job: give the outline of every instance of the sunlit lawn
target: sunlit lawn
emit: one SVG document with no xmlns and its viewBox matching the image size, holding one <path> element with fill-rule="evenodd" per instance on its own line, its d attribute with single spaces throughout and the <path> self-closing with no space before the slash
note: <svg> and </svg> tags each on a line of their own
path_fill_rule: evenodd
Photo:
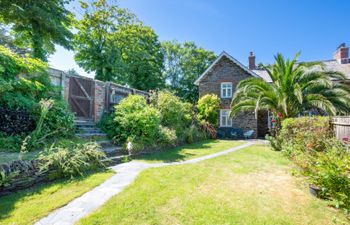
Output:
<svg viewBox="0 0 350 225">
<path fill-rule="evenodd" d="M 317 225 L 339 223 L 340 221 L 347 222 L 344 214 L 327 206 L 327 202 L 311 196 L 308 191 L 307 184 L 302 177 L 295 177 L 291 175 L 292 164 L 278 152 L 274 152 L 264 145 L 256 145 L 219 157 L 193 164 L 162 167 L 149 169 L 141 173 L 134 183 L 121 193 L 111 199 L 98 210 L 80 221 L 79 224 L 159 224 L 254 224 L 258 225 L 265 224 L 313 224 Z M 166 156 L 151 158 L 150 160 L 170 161 L 179 159 L 168 152 Z M 203 144 L 219 150 L 216 145 L 230 146 L 229 142 L 219 142 Z M 194 150 L 190 146 L 187 151 Z"/>
<path fill-rule="evenodd" d="M 65 205 L 75 198 L 80 196 L 103 182 L 114 174 L 111 170 L 106 172 L 101 172 L 86 176 L 82 178 L 70 180 L 60 180 L 50 184 L 46 184 L 29 189 L 17 192 L 7 196 L 0 197 L 0 224 L 13 225 L 26 225 L 34 223 L 37 220 L 45 216 L 50 212 L 55 209 Z"/>
<path fill-rule="evenodd" d="M 148 162 L 170 162 L 181 161 L 190 159 L 210 154 L 214 153 L 241 145 L 245 143 L 244 141 L 220 140 L 206 140 L 208 141 L 197 142 L 199 143 L 185 145 L 180 147 L 173 148 L 150 154 L 146 154 L 139 157 L 136 159 L 142 160 Z"/>
</svg>

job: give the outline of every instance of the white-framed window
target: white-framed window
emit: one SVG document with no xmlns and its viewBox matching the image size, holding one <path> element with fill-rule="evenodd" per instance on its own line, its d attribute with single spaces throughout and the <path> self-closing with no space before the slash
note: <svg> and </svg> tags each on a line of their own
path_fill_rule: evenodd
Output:
<svg viewBox="0 0 350 225">
<path fill-rule="evenodd" d="M 221 83 L 221 98 L 231 98 L 232 96 L 232 82 L 225 82 Z"/>
<path fill-rule="evenodd" d="M 232 118 L 230 116 L 230 110 L 226 109 L 222 109 L 221 111 L 220 109 L 220 127 L 231 127 L 232 125 Z"/>
</svg>

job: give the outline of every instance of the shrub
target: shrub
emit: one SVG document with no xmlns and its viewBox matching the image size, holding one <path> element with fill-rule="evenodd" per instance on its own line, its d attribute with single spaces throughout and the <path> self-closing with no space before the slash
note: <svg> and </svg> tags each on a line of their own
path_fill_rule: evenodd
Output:
<svg viewBox="0 0 350 225">
<path fill-rule="evenodd" d="M 8 136 L 7 134 L 3 133 L 0 132 L 0 150 L 3 151 L 8 151 L 15 152 L 19 150 L 20 149 L 23 138 L 23 136 L 19 135 L 14 135 Z"/>
<path fill-rule="evenodd" d="M 160 113 L 161 117 L 161 125 L 172 128 L 176 130 L 177 134 L 181 134 L 186 126 L 187 128 L 191 123 L 192 117 L 191 108 L 191 104 L 183 102 L 176 96 L 169 92 L 165 91 L 160 91 L 162 92 L 157 93 L 151 98 L 152 105 L 157 108 Z"/>
<path fill-rule="evenodd" d="M 40 170 L 44 172 L 52 170 L 56 171 L 54 177 L 71 177 L 81 175 L 85 172 L 94 169 L 101 168 L 105 168 L 106 164 L 102 161 L 107 158 L 102 151 L 99 151 L 99 146 L 95 143 L 87 143 L 85 144 L 77 144 L 74 148 L 70 147 L 59 147 L 52 146 L 48 148 L 39 155 L 39 160 L 40 164 L 39 166 Z"/>
<path fill-rule="evenodd" d="M 112 113 L 106 114 L 108 113 L 104 113 L 101 118 L 97 125 L 103 132 L 107 134 L 108 137 L 112 139 L 115 134 L 115 129 L 114 114 Z"/>
<path fill-rule="evenodd" d="M 3 108 L 0 108 L 0 132 L 2 132 L 8 135 L 16 135 L 25 133 L 29 133 L 35 129 L 35 121 L 33 117 L 27 111 L 19 110 L 11 110 Z"/>
<path fill-rule="evenodd" d="M 155 141 L 157 137 L 160 124 L 160 114 L 154 107 L 148 106 L 146 100 L 142 96 L 136 95 L 130 95 L 130 96 L 122 100 L 119 105 L 115 106 L 114 131 L 114 138 L 117 143 L 124 143 L 129 136 L 134 140 L 141 140 L 145 143 L 149 143 L 151 144 Z"/>
<path fill-rule="evenodd" d="M 202 140 L 207 139 L 207 134 L 199 129 L 197 126 L 193 125 L 190 126 L 190 127 L 186 129 L 184 133 L 185 133 L 185 142 L 189 144 Z"/>
<path fill-rule="evenodd" d="M 175 146 L 177 143 L 177 138 L 176 131 L 173 129 L 166 127 L 160 126 L 159 131 L 159 135 L 158 142 L 164 145 L 168 145 Z"/>
<path fill-rule="evenodd" d="M 200 121 L 204 121 L 208 122 L 214 126 L 216 127 L 218 122 L 218 114 L 220 107 L 220 100 L 217 95 L 213 94 L 207 94 L 200 98 L 197 105 L 198 113 L 198 120 Z"/>
<path fill-rule="evenodd" d="M 303 174 L 309 177 L 311 184 L 321 187 L 320 197 L 334 200 L 334 206 L 350 210 L 350 154 L 349 147 L 339 141 L 332 138 L 330 122 L 328 117 L 302 117 L 287 119 L 282 122 L 282 128 L 279 134 L 276 138 L 271 138 L 271 143 L 275 148 L 280 149 L 295 163 L 300 167 Z"/>
<path fill-rule="evenodd" d="M 291 118 L 283 120 L 282 124 L 282 128 L 278 137 L 277 138 L 283 141 L 281 148 L 285 150 L 287 145 L 293 145 L 294 149 L 302 151 L 314 150 L 317 151 L 322 151 L 325 149 L 324 142 L 320 141 L 328 139 L 332 136 L 330 124 L 330 119 L 327 117 L 301 117 L 299 118 Z M 285 152 L 288 154 L 293 154 L 293 152 Z"/>
<path fill-rule="evenodd" d="M 336 140 L 332 140 L 324 141 L 326 147 L 326 151 L 322 152 L 317 152 L 315 156 L 311 157 L 312 167 L 311 166 L 310 171 L 311 182 L 315 185 L 321 187 L 321 197 L 330 199 L 334 199 L 334 205 L 338 208 L 345 208 L 350 210 L 350 148 L 342 143 Z"/>
<path fill-rule="evenodd" d="M 74 114 L 68 110 L 68 106 L 66 102 L 61 99 L 57 99 L 59 100 L 54 100 L 51 107 L 48 112 L 44 120 L 43 129 L 44 133 L 51 133 L 55 135 L 57 138 L 57 136 L 62 137 L 68 137 L 74 133 Z"/>
</svg>

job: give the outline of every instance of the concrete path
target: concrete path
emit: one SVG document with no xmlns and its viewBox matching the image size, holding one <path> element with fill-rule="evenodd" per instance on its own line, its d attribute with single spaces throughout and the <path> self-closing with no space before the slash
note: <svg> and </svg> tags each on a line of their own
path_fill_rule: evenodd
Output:
<svg viewBox="0 0 350 225">
<path fill-rule="evenodd" d="M 133 161 L 111 167 L 116 173 L 116 174 L 97 187 L 70 202 L 67 205 L 52 212 L 47 216 L 38 221 L 35 225 L 71 225 L 78 221 L 82 218 L 100 207 L 108 200 L 122 191 L 126 187 L 131 184 L 140 172 L 148 168 L 166 166 L 187 164 L 194 163 L 226 154 L 250 146 L 260 141 L 253 140 L 241 145 L 233 148 L 208 155 L 181 162 L 163 163 L 149 163 Z"/>
</svg>

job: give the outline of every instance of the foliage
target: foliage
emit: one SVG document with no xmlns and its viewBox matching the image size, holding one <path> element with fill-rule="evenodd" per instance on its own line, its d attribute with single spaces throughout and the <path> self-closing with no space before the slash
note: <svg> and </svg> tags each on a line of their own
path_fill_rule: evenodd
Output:
<svg viewBox="0 0 350 225">
<path fill-rule="evenodd" d="M 0 19 L 4 21 L 7 24 L 12 25 L 12 29 L 14 32 L 17 45 L 20 46 L 30 47 L 32 50 L 32 57 L 40 59 L 46 62 L 48 54 L 52 54 L 55 50 L 55 43 L 69 49 L 71 48 L 70 41 L 73 35 L 69 29 L 71 22 L 72 15 L 65 7 L 66 4 L 70 2 L 70 0 L 48 0 L 44 1 L 22 0 L 2 0 L 0 3 Z"/>
<path fill-rule="evenodd" d="M 114 113 L 108 113 L 110 114 L 104 113 L 101 118 L 99 122 L 98 120 L 97 126 L 105 133 L 106 133 L 109 138 L 112 139 L 114 134 L 115 134 L 115 128 L 114 130 L 115 125 L 114 118 Z"/>
<path fill-rule="evenodd" d="M 209 94 L 202 96 L 199 100 L 197 105 L 198 113 L 198 120 L 201 121 L 205 121 L 211 124 L 216 127 L 218 122 L 218 114 L 220 107 L 220 100 L 217 95 L 213 94 Z"/>
<path fill-rule="evenodd" d="M 200 127 L 201 131 L 205 133 L 209 138 L 214 139 L 217 137 L 217 131 L 216 127 L 209 123 L 205 121 L 203 122 L 204 121 L 200 122 Z"/>
<path fill-rule="evenodd" d="M 120 50 L 121 61 L 122 65 L 115 68 L 115 77 L 111 78 L 118 83 L 125 84 L 137 89 L 146 91 L 158 89 L 164 86 L 165 81 L 162 75 L 161 71 L 163 67 L 163 53 L 161 50 L 161 45 L 156 34 L 152 28 L 141 24 L 125 24 L 127 25 L 120 26 L 118 30 L 112 37 L 113 44 Z"/>
<path fill-rule="evenodd" d="M 48 134 L 61 137 L 68 137 L 72 135 L 74 131 L 74 115 L 73 113 L 69 111 L 67 103 L 62 99 L 58 100 L 54 100 L 50 109 L 47 114 L 47 115 L 44 120 L 43 131 Z"/>
<path fill-rule="evenodd" d="M 117 143 L 121 143 L 125 142 L 129 136 L 135 141 L 141 140 L 147 143 L 151 143 L 156 139 L 161 121 L 159 112 L 155 108 L 148 105 L 144 97 L 137 95 L 130 95 L 130 96 L 122 100 L 119 104 L 115 106 L 114 129 L 115 132 L 114 137 Z"/>
<path fill-rule="evenodd" d="M 317 152 L 312 159 L 313 163 L 312 167 L 310 168 L 311 172 L 310 174 L 313 184 L 321 187 L 321 191 L 320 195 L 325 198 L 334 199 L 333 203 L 337 209 L 341 207 L 350 210 L 350 152 L 349 145 L 346 146 L 338 141 L 334 140 L 326 140 L 325 143 L 326 151 L 322 152 Z"/>
<path fill-rule="evenodd" d="M 8 151 L 12 152 L 17 151 L 20 149 L 21 143 L 23 139 L 24 138 L 20 135 L 12 135 L 10 136 L 4 133 L 1 133 L 0 131 L 0 150 L 8 152 Z"/>
<path fill-rule="evenodd" d="M 94 169 L 101 168 L 105 168 L 106 164 L 102 161 L 107 158 L 102 151 L 99 151 L 99 146 L 95 143 L 87 143 L 85 144 L 77 144 L 74 148 L 70 147 L 62 147 L 60 146 L 56 147 L 53 145 L 41 153 L 39 157 L 40 166 L 40 170 L 43 171 L 55 170 L 58 173 L 54 176 L 63 177 L 73 177 L 79 175 L 83 175 L 84 172 Z"/>
<path fill-rule="evenodd" d="M 9 29 L 9 27 L 3 26 L 2 26 L 0 22 L 0 45 L 4 46 L 14 52 L 18 54 L 23 56 L 28 53 L 29 53 L 29 49 L 17 46 L 14 39 L 10 34 Z"/>
<path fill-rule="evenodd" d="M 350 154 L 349 147 L 338 141 L 332 138 L 332 131 L 330 125 L 330 119 L 327 117 L 302 117 L 300 118 L 293 118 L 285 119 L 282 123 L 282 128 L 279 134 L 276 138 L 271 138 L 273 145 L 277 145 L 277 150 L 282 150 L 294 163 L 300 167 L 303 174 L 309 177 L 311 183 L 321 188 L 320 196 L 328 199 L 332 199 L 335 206 L 349 210 L 350 202 L 350 173 L 349 169 L 350 165 Z"/>
<path fill-rule="evenodd" d="M 158 141 L 160 143 L 165 145 L 176 146 L 177 142 L 177 138 L 176 131 L 170 128 L 162 126 L 160 126 Z"/>
<path fill-rule="evenodd" d="M 120 8 L 115 4 L 110 4 L 105 0 L 93 0 L 90 4 L 81 1 L 80 3 L 84 13 L 80 20 L 75 21 L 75 28 L 77 29 L 77 33 L 75 34 L 73 43 L 76 54 L 75 55 L 75 59 L 79 66 L 80 66 L 89 72 L 95 72 L 97 79 L 110 82 L 115 74 L 115 69 L 121 66 L 121 53 L 117 46 L 113 41 L 112 37 L 121 25 L 137 22 L 137 18 L 131 13 L 128 10 Z"/>
<path fill-rule="evenodd" d="M 45 139 L 49 137 L 57 137 L 68 136 L 72 133 L 74 128 L 73 119 L 73 114 L 69 112 L 66 104 L 62 98 L 58 89 L 52 85 L 46 70 L 48 65 L 39 60 L 28 57 L 23 58 L 0 45 L 0 106 L 8 111 L 22 111 L 15 116 L 11 116 L 11 121 L 7 121 L 11 126 L 22 121 L 22 125 L 30 123 L 31 119 L 35 120 L 37 129 L 27 139 L 28 149 L 40 146 Z M 47 110 L 43 110 L 40 103 L 43 99 L 49 99 L 50 105 Z M 35 124 L 30 126 L 30 129 L 26 129 L 22 126 L 22 132 L 27 134 L 34 129 Z M 12 145 L 4 148 L 12 148 Z M 28 116 L 24 116 L 21 114 L 28 114 Z M 14 146 L 18 147 L 18 143 Z M 46 115 L 40 115 L 44 113 Z"/>
<path fill-rule="evenodd" d="M 331 72 L 325 71 L 322 64 L 297 63 L 298 54 L 291 60 L 285 60 L 281 54 L 277 54 L 275 64 L 265 68 L 272 81 L 272 85 L 260 78 L 249 78 L 240 82 L 234 95 L 232 101 L 232 107 L 231 114 L 234 115 L 240 111 L 255 110 L 257 116 L 258 110 L 268 110 L 278 117 L 283 119 L 297 116 L 304 113 L 305 111 L 317 109 L 320 112 L 324 112 L 329 115 L 342 114 L 346 113 L 350 111 L 349 103 L 350 101 L 349 96 L 350 90 L 348 86 L 340 82 L 333 82 L 332 79 L 344 80 L 345 76 L 337 72 Z"/>
<path fill-rule="evenodd" d="M 13 178 L 17 176 L 17 172 L 14 172 L 7 174 L 4 172 L 6 171 L 0 170 L 0 187 L 6 186 L 9 185 L 9 184 Z"/>
<path fill-rule="evenodd" d="M 198 100 L 198 87 L 194 83 L 197 78 L 208 68 L 211 63 L 215 60 L 216 56 L 212 51 L 209 51 L 197 46 L 194 42 L 189 42 L 179 43 L 176 41 L 166 41 L 162 43 L 162 47 L 164 52 L 164 66 L 163 75 L 166 79 L 170 90 L 174 91 L 176 95 L 180 97 L 182 100 L 194 103 Z"/>
<path fill-rule="evenodd" d="M 317 116 L 318 117 L 305 117 L 293 118 L 285 119 L 282 123 L 282 129 L 278 138 L 283 141 L 281 148 L 287 150 L 287 145 L 292 144 L 296 148 L 298 148 L 293 150 L 307 151 L 311 149 L 318 151 L 323 151 L 324 149 L 323 143 L 319 140 L 326 140 L 332 137 L 330 118 Z"/>
<path fill-rule="evenodd" d="M 27 112 L 28 111 L 17 110 L 13 110 L 2 108 L 0 106 L 0 132 L 3 132 L 4 134 L 11 135 L 17 135 L 30 132 L 34 130 L 35 128 L 35 122 L 34 117 Z"/>
<path fill-rule="evenodd" d="M 194 125 L 192 125 L 184 130 L 184 134 L 185 142 L 189 144 L 193 144 L 192 143 L 204 140 L 206 140 L 208 135 L 207 134 L 204 130 L 202 130 L 193 124 Z"/>
<path fill-rule="evenodd" d="M 180 98 L 167 91 L 159 91 L 161 92 L 154 93 L 151 97 L 151 102 L 154 107 L 160 112 L 161 118 L 161 125 L 175 129 L 178 135 L 183 133 L 184 128 L 189 126 L 191 124 L 192 114 L 192 108 L 191 104 L 181 101 Z"/>
</svg>

